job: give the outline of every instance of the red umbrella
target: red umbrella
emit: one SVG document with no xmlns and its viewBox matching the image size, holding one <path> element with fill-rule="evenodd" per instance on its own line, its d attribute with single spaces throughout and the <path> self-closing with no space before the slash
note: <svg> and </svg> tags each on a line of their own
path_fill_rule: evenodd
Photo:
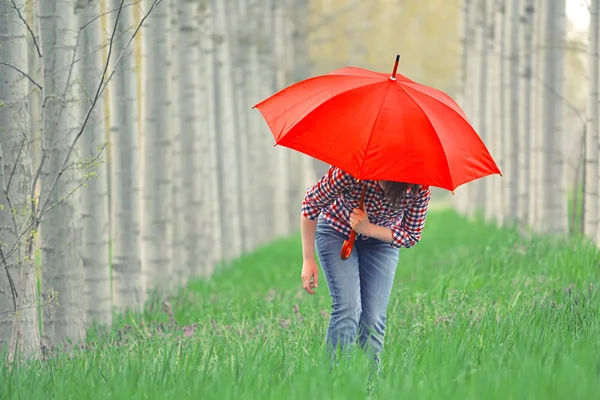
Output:
<svg viewBox="0 0 600 400">
<path fill-rule="evenodd" d="M 460 185 L 491 174 L 501 174 L 499 169 L 482 141 L 469 122 L 461 108 L 446 94 L 441 91 L 415 82 L 397 72 L 399 57 L 398 55 L 391 75 L 354 67 L 343 68 L 293 84 L 255 105 L 266 121 L 275 139 L 275 144 L 290 148 L 340 168 L 360 180 L 383 180 L 404 182 L 439 187 L 452 191 Z"/>
</svg>

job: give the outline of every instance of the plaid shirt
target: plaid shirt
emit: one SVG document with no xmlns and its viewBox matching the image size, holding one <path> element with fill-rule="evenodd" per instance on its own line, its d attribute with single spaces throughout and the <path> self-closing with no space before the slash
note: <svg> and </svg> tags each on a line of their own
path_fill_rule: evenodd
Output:
<svg viewBox="0 0 600 400">
<path fill-rule="evenodd" d="M 358 207 L 363 184 L 367 185 L 364 203 L 364 209 L 371 223 L 388 228 L 392 231 L 393 238 L 392 247 L 399 248 L 409 248 L 413 246 L 420 240 L 425 221 L 431 194 L 429 187 L 423 186 L 416 196 L 408 193 L 399 209 L 395 209 L 389 201 L 385 198 L 383 190 L 376 181 L 369 181 L 359 182 L 350 175 L 335 167 L 330 167 L 328 174 L 324 175 L 318 182 L 308 189 L 302 203 L 302 215 L 311 220 L 316 220 L 320 214 L 334 229 L 348 236 L 352 229 L 349 222 L 349 217 L 353 209 Z M 357 234 L 356 239 L 367 239 L 363 234 Z"/>
</svg>

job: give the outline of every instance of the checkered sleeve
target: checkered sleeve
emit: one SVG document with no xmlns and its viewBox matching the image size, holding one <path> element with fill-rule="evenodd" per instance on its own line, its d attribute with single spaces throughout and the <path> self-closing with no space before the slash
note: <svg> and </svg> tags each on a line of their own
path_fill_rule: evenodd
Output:
<svg viewBox="0 0 600 400">
<path fill-rule="evenodd" d="M 431 192 L 429 187 L 423 187 L 416 196 L 414 201 L 410 207 L 397 223 L 391 227 L 393 238 L 392 246 L 398 248 L 402 247 L 409 248 L 420 242 L 422 231 L 424 227 L 429 204 L 431 196 Z"/>
<path fill-rule="evenodd" d="M 307 190 L 301 206 L 302 215 L 311 220 L 316 220 L 320 213 L 321 209 L 329 205 L 333 202 L 346 186 L 354 183 L 352 176 L 338 168 L 331 166 L 325 175 L 311 187 Z"/>
</svg>

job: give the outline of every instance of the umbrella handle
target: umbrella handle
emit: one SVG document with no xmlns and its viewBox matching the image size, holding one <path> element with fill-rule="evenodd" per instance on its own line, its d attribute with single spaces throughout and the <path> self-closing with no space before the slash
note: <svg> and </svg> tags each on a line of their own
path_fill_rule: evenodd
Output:
<svg viewBox="0 0 600 400">
<path fill-rule="evenodd" d="M 342 260 L 347 260 L 352 252 L 356 236 L 356 231 L 352 230 L 349 236 L 349 239 L 344 241 L 341 251 L 340 256 Z M 363 184 L 361 195 L 358 208 L 364 211 L 364 200 L 366 192 L 366 183 Z"/>
</svg>

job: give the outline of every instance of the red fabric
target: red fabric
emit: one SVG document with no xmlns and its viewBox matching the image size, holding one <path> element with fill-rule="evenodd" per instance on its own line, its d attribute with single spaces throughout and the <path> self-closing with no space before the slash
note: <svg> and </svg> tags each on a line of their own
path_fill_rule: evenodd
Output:
<svg viewBox="0 0 600 400">
<path fill-rule="evenodd" d="M 347 67 L 291 85 L 255 106 L 264 117 L 278 145 L 293 149 L 340 168 L 356 178 L 363 180 L 386 180 L 420 184 L 453 190 L 459 185 L 500 171 L 483 143 L 468 121 L 464 113 L 452 99 L 441 91 L 419 84 L 399 74 L 392 80 L 385 74 L 354 67 Z"/>
<path fill-rule="evenodd" d="M 391 246 L 408 248 L 413 246 L 421 239 L 431 195 L 430 188 L 424 185 L 416 196 L 408 194 L 399 209 L 394 209 L 392 205 L 384 196 L 383 190 L 376 181 L 358 181 L 349 174 L 336 167 L 330 167 L 328 174 L 326 174 L 307 191 L 302 204 L 302 214 L 312 220 L 316 220 L 320 214 L 335 229 L 343 234 L 349 235 L 351 231 L 349 217 L 352 210 L 358 207 L 363 184 L 367 184 L 367 188 L 364 204 L 364 209 L 372 223 L 392 229 L 394 241 Z M 357 235 L 357 239 L 366 239 L 365 235 Z"/>
</svg>

